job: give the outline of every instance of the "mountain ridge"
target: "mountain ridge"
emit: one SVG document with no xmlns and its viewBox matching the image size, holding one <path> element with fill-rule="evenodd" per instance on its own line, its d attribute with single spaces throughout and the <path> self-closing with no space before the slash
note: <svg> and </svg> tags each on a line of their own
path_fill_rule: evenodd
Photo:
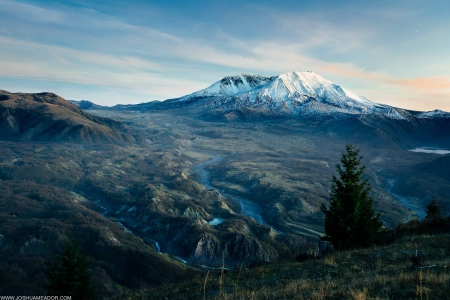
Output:
<svg viewBox="0 0 450 300">
<path fill-rule="evenodd" d="M 136 140 L 128 131 L 127 127 L 123 124 L 117 121 L 107 118 L 91 115 L 75 105 L 55 94 L 46 92 L 42 93 L 10 93 L 1 89 L 0 94 L 0 125 L 2 129 L 0 136 L 0 140 L 27 141 L 62 142 L 93 143 L 122 143 L 135 142 Z"/>
<path fill-rule="evenodd" d="M 106 109 L 147 110 L 174 109 L 187 106 L 209 111 L 216 110 L 243 110 L 248 109 L 259 110 L 266 116 L 270 113 L 277 117 L 288 116 L 311 117 L 323 115 L 336 116 L 342 118 L 351 115 L 378 115 L 397 120 L 450 118 L 450 113 L 437 109 L 430 111 L 414 111 L 375 102 L 365 97 L 351 91 L 311 71 L 302 72 L 295 71 L 273 76 L 267 76 L 247 74 L 243 73 L 239 75 L 224 77 L 206 88 L 178 98 L 169 99 L 162 101 L 152 101 L 127 105 L 121 104 L 110 107 L 103 107 L 89 101 L 70 101 L 84 109 Z"/>
<path fill-rule="evenodd" d="M 266 77 L 259 75 L 244 74 L 225 77 L 206 88 L 188 95 L 179 98 L 166 100 L 160 104 L 164 106 L 191 105 L 207 109 L 236 109 L 249 108 L 266 109 L 288 115 L 311 116 L 327 114 L 362 115 L 381 114 L 392 119 L 407 119 L 413 116 L 408 110 L 374 102 L 365 97 L 352 92 L 311 71 L 303 72 L 294 71 L 270 77 Z M 450 113 L 440 111 L 420 112 L 416 117 L 421 118 L 450 117 Z"/>
</svg>

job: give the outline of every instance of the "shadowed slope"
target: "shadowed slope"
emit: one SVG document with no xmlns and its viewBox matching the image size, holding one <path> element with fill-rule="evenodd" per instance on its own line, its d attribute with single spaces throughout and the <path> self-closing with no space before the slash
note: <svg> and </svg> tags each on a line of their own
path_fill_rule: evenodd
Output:
<svg viewBox="0 0 450 300">
<path fill-rule="evenodd" d="M 9 93 L 0 89 L 0 127 L 2 129 L 0 133 L 0 139 L 4 140 L 27 141 L 53 141 L 88 143 L 122 143 L 135 142 L 134 137 L 127 132 L 127 128 L 121 123 L 110 119 L 91 115 L 85 112 L 75 105 L 52 93 L 40 93 L 36 94 L 22 93 Z"/>
</svg>

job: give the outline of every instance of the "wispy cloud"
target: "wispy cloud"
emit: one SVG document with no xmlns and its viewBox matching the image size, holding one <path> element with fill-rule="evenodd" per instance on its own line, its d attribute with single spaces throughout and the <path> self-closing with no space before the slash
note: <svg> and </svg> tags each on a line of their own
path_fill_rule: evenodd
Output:
<svg viewBox="0 0 450 300">
<path fill-rule="evenodd" d="M 331 11 L 310 13 L 277 9 L 260 5 L 252 8 L 255 16 L 249 14 L 246 26 L 258 21 L 258 16 L 264 16 L 264 27 L 253 36 L 227 31 L 225 27 L 213 29 L 207 37 L 194 31 L 187 30 L 185 35 L 177 35 L 167 27 L 132 21 L 90 9 L 60 6 L 51 9 L 10 0 L 0 0 L 0 14 L 7 27 L 0 27 L 0 77 L 51 81 L 121 89 L 147 95 L 153 99 L 163 99 L 184 95 L 204 87 L 223 76 L 246 72 L 274 75 L 295 70 L 312 70 L 352 90 L 369 98 L 400 106 L 408 99 L 437 97 L 447 104 L 450 100 L 449 78 L 441 64 L 435 64 L 441 76 L 429 76 L 413 74 L 408 79 L 380 63 L 389 50 L 385 44 L 372 42 L 382 38 L 378 23 L 364 22 L 364 18 L 383 18 L 391 22 L 401 9 L 385 10 L 365 10 L 355 15 L 356 8 L 348 11 L 342 8 L 335 8 Z M 409 9 L 399 17 L 406 20 L 418 16 L 418 11 Z M 427 36 L 440 34 L 430 30 Z M 358 59 L 366 56 L 366 60 Z"/>
<path fill-rule="evenodd" d="M 30 21 L 36 21 L 48 23 L 61 24 L 65 21 L 65 14 L 58 11 L 44 8 L 15 1 L 5 0 L 0 0 L 0 11 L 11 16 L 11 17 L 29 20 Z"/>
<path fill-rule="evenodd" d="M 195 89 L 200 89 L 203 85 L 189 79 L 189 77 L 179 78 L 164 73 L 165 68 L 161 65 L 138 57 L 128 56 L 116 56 L 100 53 L 71 49 L 63 47 L 41 44 L 35 42 L 18 40 L 10 38 L 0 37 L 0 51 L 2 55 L 0 59 L 0 77 L 28 79 L 88 85 L 93 85 L 125 89 L 148 95 L 153 99 L 164 99 L 171 97 L 180 96 L 179 91 L 187 93 Z"/>
<path fill-rule="evenodd" d="M 395 85 L 402 86 L 406 88 L 424 91 L 450 91 L 450 75 L 445 76 L 439 76 L 420 78 L 392 78 L 385 80 L 390 84 Z"/>
</svg>

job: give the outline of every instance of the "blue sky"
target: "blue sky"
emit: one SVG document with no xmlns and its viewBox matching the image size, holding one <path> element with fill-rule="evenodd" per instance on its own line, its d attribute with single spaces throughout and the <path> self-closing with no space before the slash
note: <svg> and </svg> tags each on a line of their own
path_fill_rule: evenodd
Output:
<svg viewBox="0 0 450 300">
<path fill-rule="evenodd" d="M 375 101 L 410 109 L 425 110 L 442 109 L 450 112 L 450 1 L 394 1 L 297 1 L 202 1 L 24 1 L 0 0 L 0 88 L 14 92 L 31 92 L 52 91 L 67 99 L 87 99 L 99 104 L 137 103 L 179 97 L 206 87 L 225 76 L 247 73 L 271 76 L 292 71 L 313 71 L 350 90 Z"/>
</svg>

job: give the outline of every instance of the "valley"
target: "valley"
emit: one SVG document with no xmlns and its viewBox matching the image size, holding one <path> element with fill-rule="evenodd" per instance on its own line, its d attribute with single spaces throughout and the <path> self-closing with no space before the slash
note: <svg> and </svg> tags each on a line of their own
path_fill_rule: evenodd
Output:
<svg viewBox="0 0 450 300">
<path fill-rule="evenodd" d="M 0 200 L 3 212 L 0 224 L 1 251 L 5 254 L 0 265 L 2 274 L 12 269 L 25 274 L 35 274 L 26 291 L 29 295 L 42 292 L 43 262 L 61 248 L 62 241 L 71 236 L 81 242 L 81 247 L 91 259 L 97 274 L 103 274 L 94 282 L 101 296 L 117 293 L 118 289 L 155 286 L 173 283 L 223 266 L 230 270 L 295 260 L 300 254 L 316 255 L 318 239 L 323 235 L 323 216 L 319 206 L 327 204 L 332 180 L 346 143 L 352 143 L 361 148 L 366 179 L 370 182 L 376 211 L 381 211 L 383 224 L 388 228 L 394 228 L 398 223 L 425 217 L 425 207 L 433 196 L 440 197 L 450 194 L 450 155 L 436 153 L 433 149 L 447 149 L 449 141 L 446 137 L 450 120 L 447 116 L 435 119 L 416 117 L 417 112 L 394 110 L 404 119 L 391 118 L 391 107 L 381 107 L 389 113 L 383 116 L 372 102 L 363 99 L 366 106 L 375 110 L 373 114 L 342 114 L 342 108 L 335 114 L 295 116 L 260 108 L 205 108 L 205 98 L 187 103 L 179 100 L 130 106 L 104 107 L 82 103 L 87 110 L 83 111 L 53 94 L 19 95 L 4 92 L 5 123 L 13 117 L 17 125 L 24 113 L 41 119 L 32 108 L 43 103 L 45 109 L 63 112 L 49 115 L 50 124 L 71 110 L 62 131 L 71 133 L 67 138 L 55 131 L 50 135 L 31 126 L 10 126 L 10 135 L 0 141 L 0 186 L 5 192 Z M 3 280 L 4 293 L 16 291 L 30 275 L 21 279 Z M 31 270 L 25 263 L 30 255 L 40 258 Z M 132 274 L 124 266 L 138 264 L 139 259 L 145 262 Z M 16 102 L 21 105 L 20 114 L 10 108 Z M 161 275 L 160 270 L 170 269 L 170 276 Z M 26 225 L 29 218 L 42 225 Z M 442 130 L 433 135 L 428 134 L 441 126 Z M 411 149 L 432 149 L 425 152 Z M 80 132 L 69 128 L 84 128 Z M 122 259 L 115 259 L 119 252 Z"/>
</svg>

